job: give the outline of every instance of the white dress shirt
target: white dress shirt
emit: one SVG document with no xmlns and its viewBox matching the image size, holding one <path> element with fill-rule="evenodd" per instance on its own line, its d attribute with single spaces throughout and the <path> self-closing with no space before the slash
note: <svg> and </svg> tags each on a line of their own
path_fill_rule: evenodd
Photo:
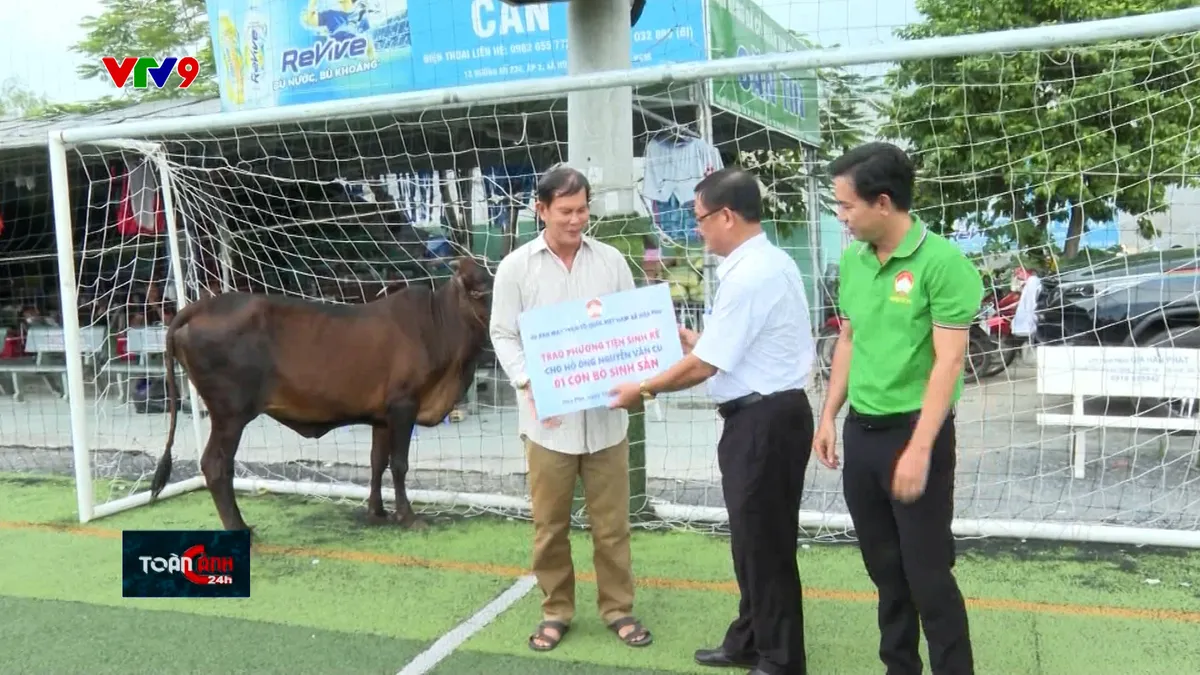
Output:
<svg viewBox="0 0 1200 675">
<path fill-rule="evenodd" d="M 512 384 L 527 383 L 526 360 L 519 332 L 518 317 L 524 310 L 571 300 L 588 299 L 615 292 L 635 289 L 632 272 L 623 254 L 615 247 L 585 236 L 570 270 L 549 248 L 542 234 L 537 238 L 519 247 L 500 262 L 493 283 L 490 334 L 496 357 Z M 593 453 L 618 444 L 626 437 L 628 422 L 626 410 L 601 407 L 560 416 L 561 425 L 549 430 L 534 418 L 524 392 L 517 392 L 520 436 L 545 448 L 567 454 Z"/>
<path fill-rule="evenodd" d="M 719 371 L 707 382 L 708 393 L 718 404 L 752 393 L 767 394 L 789 389 L 801 389 L 807 385 L 816 355 L 806 293 L 798 267 L 789 255 L 772 244 L 764 234 L 758 234 L 740 245 L 717 266 L 719 284 L 711 311 L 693 354 Z"/>
</svg>

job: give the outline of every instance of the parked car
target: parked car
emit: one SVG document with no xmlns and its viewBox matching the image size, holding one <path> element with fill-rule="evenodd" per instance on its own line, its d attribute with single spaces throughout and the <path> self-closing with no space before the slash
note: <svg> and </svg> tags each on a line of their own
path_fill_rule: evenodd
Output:
<svg viewBox="0 0 1200 675">
<path fill-rule="evenodd" d="M 1082 261 L 1045 279 L 1037 304 L 1037 341 L 1045 345 L 1085 345 L 1186 348 L 1200 349 L 1200 251 L 1195 248 L 1176 248 L 1122 256 L 1088 265 Z M 1196 401 L 1164 400 L 1143 398 L 1132 401 L 1135 413 L 1148 412 L 1154 416 L 1192 416 L 1199 408 Z"/>
<path fill-rule="evenodd" d="M 1037 341 L 1045 345 L 1066 344 L 1087 345 L 1200 347 L 1200 250 L 1192 247 L 1126 255 L 1099 262 L 1080 261 L 1045 278 L 1037 304 Z"/>
</svg>

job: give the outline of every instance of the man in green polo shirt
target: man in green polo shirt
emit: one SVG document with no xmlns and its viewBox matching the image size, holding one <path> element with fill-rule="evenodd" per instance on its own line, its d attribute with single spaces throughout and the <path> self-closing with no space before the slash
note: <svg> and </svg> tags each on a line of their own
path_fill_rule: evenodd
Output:
<svg viewBox="0 0 1200 675">
<path fill-rule="evenodd" d="M 843 254 L 840 265 L 838 309 L 844 325 L 835 348 L 827 396 L 814 441 L 814 453 L 828 468 L 838 468 L 835 418 L 848 397 L 850 406 L 843 428 L 845 463 L 842 487 L 867 572 L 878 589 L 879 654 L 889 675 L 906 675 L 923 672 L 919 652 L 920 630 L 924 627 L 933 675 L 972 675 L 974 666 L 965 604 L 954 575 L 955 547 L 951 527 L 956 451 L 953 407 L 962 393 L 962 374 L 969 329 L 981 307 L 983 291 L 981 276 L 955 244 L 929 230 L 910 212 L 914 180 L 913 164 L 901 149 L 887 143 L 869 143 L 852 150 L 830 164 L 839 217 L 856 239 Z"/>
</svg>

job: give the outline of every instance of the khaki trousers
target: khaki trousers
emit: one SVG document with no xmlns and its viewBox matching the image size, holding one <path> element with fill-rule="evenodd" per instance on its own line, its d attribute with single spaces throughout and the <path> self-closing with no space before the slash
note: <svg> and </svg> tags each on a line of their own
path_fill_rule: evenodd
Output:
<svg viewBox="0 0 1200 675">
<path fill-rule="evenodd" d="M 632 614 L 634 587 L 631 565 L 631 530 L 629 516 L 629 445 L 627 440 L 592 454 L 572 455 L 553 451 L 525 440 L 534 525 L 533 570 L 544 597 L 542 605 L 544 619 L 571 623 L 575 613 L 575 578 L 569 535 L 572 504 L 577 477 L 582 477 L 587 515 L 591 529 L 594 552 L 593 560 L 598 588 L 598 609 L 603 620 L 608 623 Z"/>
</svg>

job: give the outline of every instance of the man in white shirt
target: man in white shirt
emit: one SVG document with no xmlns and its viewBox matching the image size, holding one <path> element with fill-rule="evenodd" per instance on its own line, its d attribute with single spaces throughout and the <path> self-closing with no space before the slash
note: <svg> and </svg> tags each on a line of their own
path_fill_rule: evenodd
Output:
<svg viewBox="0 0 1200 675">
<path fill-rule="evenodd" d="M 628 417 L 624 410 L 593 409 L 539 421 L 526 370 L 538 364 L 528 362 L 519 337 L 518 318 L 524 310 L 571 300 L 586 299 L 635 288 L 632 272 L 622 252 L 583 234 L 589 219 L 590 186 L 584 174 L 562 164 L 547 171 L 537 184 L 535 208 L 545 227 L 540 235 L 503 258 L 494 277 L 490 333 L 495 353 L 508 378 L 518 390 L 519 432 L 526 448 L 534 527 L 533 569 L 544 596 L 542 621 L 528 643 L 536 652 L 553 649 L 568 630 L 575 613 L 574 572 L 568 535 L 576 480 L 582 478 L 593 543 L 599 608 L 603 621 L 630 646 L 650 645 L 651 635 L 632 615 L 634 592 L 630 546 Z"/>
<path fill-rule="evenodd" d="M 741 595 L 738 617 L 732 622 L 720 648 L 697 650 L 695 660 L 702 665 L 750 667 L 753 675 L 803 675 L 806 671 L 801 586 L 797 564 L 798 514 L 814 430 L 813 412 L 804 390 L 815 358 L 807 296 L 796 262 L 769 241 L 761 228 L 762 194 L 757 178 L 740 168 L 725 168 L 707 177 L 696 186 L 695 211 L 700 234 L 710 252 L 725 258 L 717 268 L 719 287 L 702 335 L 680 327 L 685 358 L 647 381 L 615 387 L 611 407 L 629 408 L 662 392 L 684 390 L 705 381 L 724 424 L 717 452 L 729 522 L 734 569 Z"/>
</svg>

